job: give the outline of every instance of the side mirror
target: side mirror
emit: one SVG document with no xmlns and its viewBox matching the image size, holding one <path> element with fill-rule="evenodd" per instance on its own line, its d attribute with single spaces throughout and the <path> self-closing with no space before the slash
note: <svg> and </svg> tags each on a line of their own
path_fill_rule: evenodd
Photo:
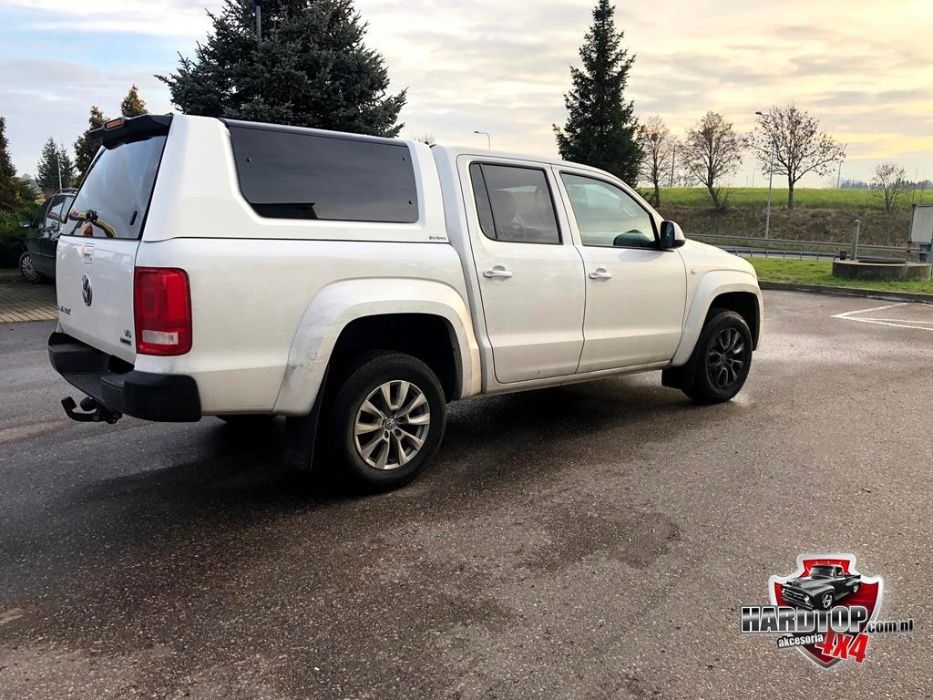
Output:
<svg viewBox="0 0 933 700">
<path fill-rule="evenodd" d="M 661 225 L 658 245 L 659 249 L 664 250 L 676 248 L 683 246 L 686 241 L 685 237 L 679 225 L 672 221 L 664 220 Z"/>
</svg>

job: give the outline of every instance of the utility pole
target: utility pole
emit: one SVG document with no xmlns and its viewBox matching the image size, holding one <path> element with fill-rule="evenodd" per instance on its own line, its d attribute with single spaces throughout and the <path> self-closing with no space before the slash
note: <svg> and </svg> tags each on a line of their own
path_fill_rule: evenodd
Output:
<svg viewBox="0 0 933 700">
<path fill-rule="evenodd" d="M 769 180 L 768 197 L 766 215 L 766 222 L 764 238 L 769 239 L 770 220 L 772 201 L 773 182 L 774 162 L 774 147 L 772 143 L 771 155 L 770 157 Z"/>
<path fill-rule="evenodd" d="M 255 31 L 257 39 L 262 39 L 261 9 L 261 0 L 254 0 Z"/>
<path fill-rule="evenodd" d="M 853 261 L 858 261 L 858 255 L 860 232 L 860 227 L 861 221 L 857 219 L 854 223 L 855 225 L 854 230 L 852 252 L 852 257 Z"/>
<path fill-rule="evenodd" d="M 62 173 L 60 157 L 60 151 L 56 149 L 56 156 L 58 179 L 59 191 L 63 190 L 62 181 Z"/>
<path fill-rule="evenodd" d="M 843 162 L 844 161 L 840 160 L 837 178 L 837 188 L 835 189 L 840 189 L 841 185 L 841 173 Z"/>
<path fill-rule="evenodd" d="M 675 167 L 675 161 L 677 145 L 676 142 L 673 144 L 672 151 L 671 162 L 670 181 L 669 185 L 672 189 L 674 185 Z"/>
<path fill-rule="evenodd" d="M 764 238 L 768 240 L 769 236 L 773 185 L 774 161 L 776 146 L 772 135 L 771 142 L 770 155 L 769 178 L 768 198 L 766 214 L 766 221 Z M 758 110 L 755 114 L 761 117 L 763 121 L 767 119 L 767 115 Z"/>
</svg>

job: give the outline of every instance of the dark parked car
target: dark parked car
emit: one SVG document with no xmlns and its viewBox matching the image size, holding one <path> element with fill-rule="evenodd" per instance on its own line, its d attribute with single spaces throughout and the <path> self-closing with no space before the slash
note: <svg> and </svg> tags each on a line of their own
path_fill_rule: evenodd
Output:
<svg viewBox="0 0 933 700">
<path fill-rule="evenodd" d="M 76 193 L 75 189 L 65 189 L 52 195 L 45 201 L 32 222 L 23 222 L 22 226 L 31 232 L 25 242 L 25 251 L 20 255 L 19 266 L 22 277 L 27 281 L 35 283 L 55 279 L 56 250 L 61 227 L 64 222 Z"/>
<path fill-rule="evenodd" d="M 808 576 L 790 579 L 783 585 L 782 596 L 789 603 L 798 607 L 803 607 L 816 610 L 829 610 L 835 602 L 852 593 L 858 591 L 860 584 L 860 574 L 845 574 L 842 567 L 837 565 L 813 565 Z"/>
</svg>

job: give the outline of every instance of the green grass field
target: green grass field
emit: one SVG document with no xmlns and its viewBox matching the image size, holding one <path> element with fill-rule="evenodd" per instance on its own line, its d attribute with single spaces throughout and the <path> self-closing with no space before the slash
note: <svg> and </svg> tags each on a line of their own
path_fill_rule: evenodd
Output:
<svg viewBox="0 0 933 700">
<path fill-rule="evenodd" d="M 755 268 L 760 281 L 792 283 L 840 287 L 878 291 L 901 292 L 927 294 L 933 299 L 933 280 L 923 281 L 876 281 L 850 280 L 832 276 L 832 262 L 828 260 L 800 260 L 754 257 L 749 259 Z"/>
<path fill-rule="evenodd" d="M 882 209 L 882 204 L 877 193 L 870 190 L 846 189 L 795 189 L 795 206 L 805 208 L 838 209 Z M 711 207 L 709 195 L 704 188 L 661 188 L 661 206 L 676 206 L 706 208 Z M 741 208 L 766 207 L 768 192 L 767 188 L 727 188 L 729 207 Z M 898 210 L 909 210 L 914 202 L 933 203 L 933 190 L 922 191 L 906 193 L 897 204 Z M 772 204 L 775 207 L 786 207 L 787 190 L 774 188 Z"/>
</svg>

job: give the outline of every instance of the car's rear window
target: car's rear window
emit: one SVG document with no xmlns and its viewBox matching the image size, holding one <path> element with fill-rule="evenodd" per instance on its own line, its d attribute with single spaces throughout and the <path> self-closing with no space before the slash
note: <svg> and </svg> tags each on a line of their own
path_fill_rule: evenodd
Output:
<svg viewBox="0 0 933 700">
<path fill-rule="evenodd" d="M 336 135 L 322 135 L 286 130 L 228 124 L 230 132 L 241 192 L 254 211 L 263 217 L 277 218 L 396 223 L 415 223 L 418 219 L 417 187 L 409 149 L 404 145 Z"/>
<path fill-rule="evenodd" d="M 95 237 L 140 239 L 166 137 L 159 135 L 112 146 L 102 150 L 84 181 L 72 205 L 62 230 L 64 235 Z"/>
</svg>

